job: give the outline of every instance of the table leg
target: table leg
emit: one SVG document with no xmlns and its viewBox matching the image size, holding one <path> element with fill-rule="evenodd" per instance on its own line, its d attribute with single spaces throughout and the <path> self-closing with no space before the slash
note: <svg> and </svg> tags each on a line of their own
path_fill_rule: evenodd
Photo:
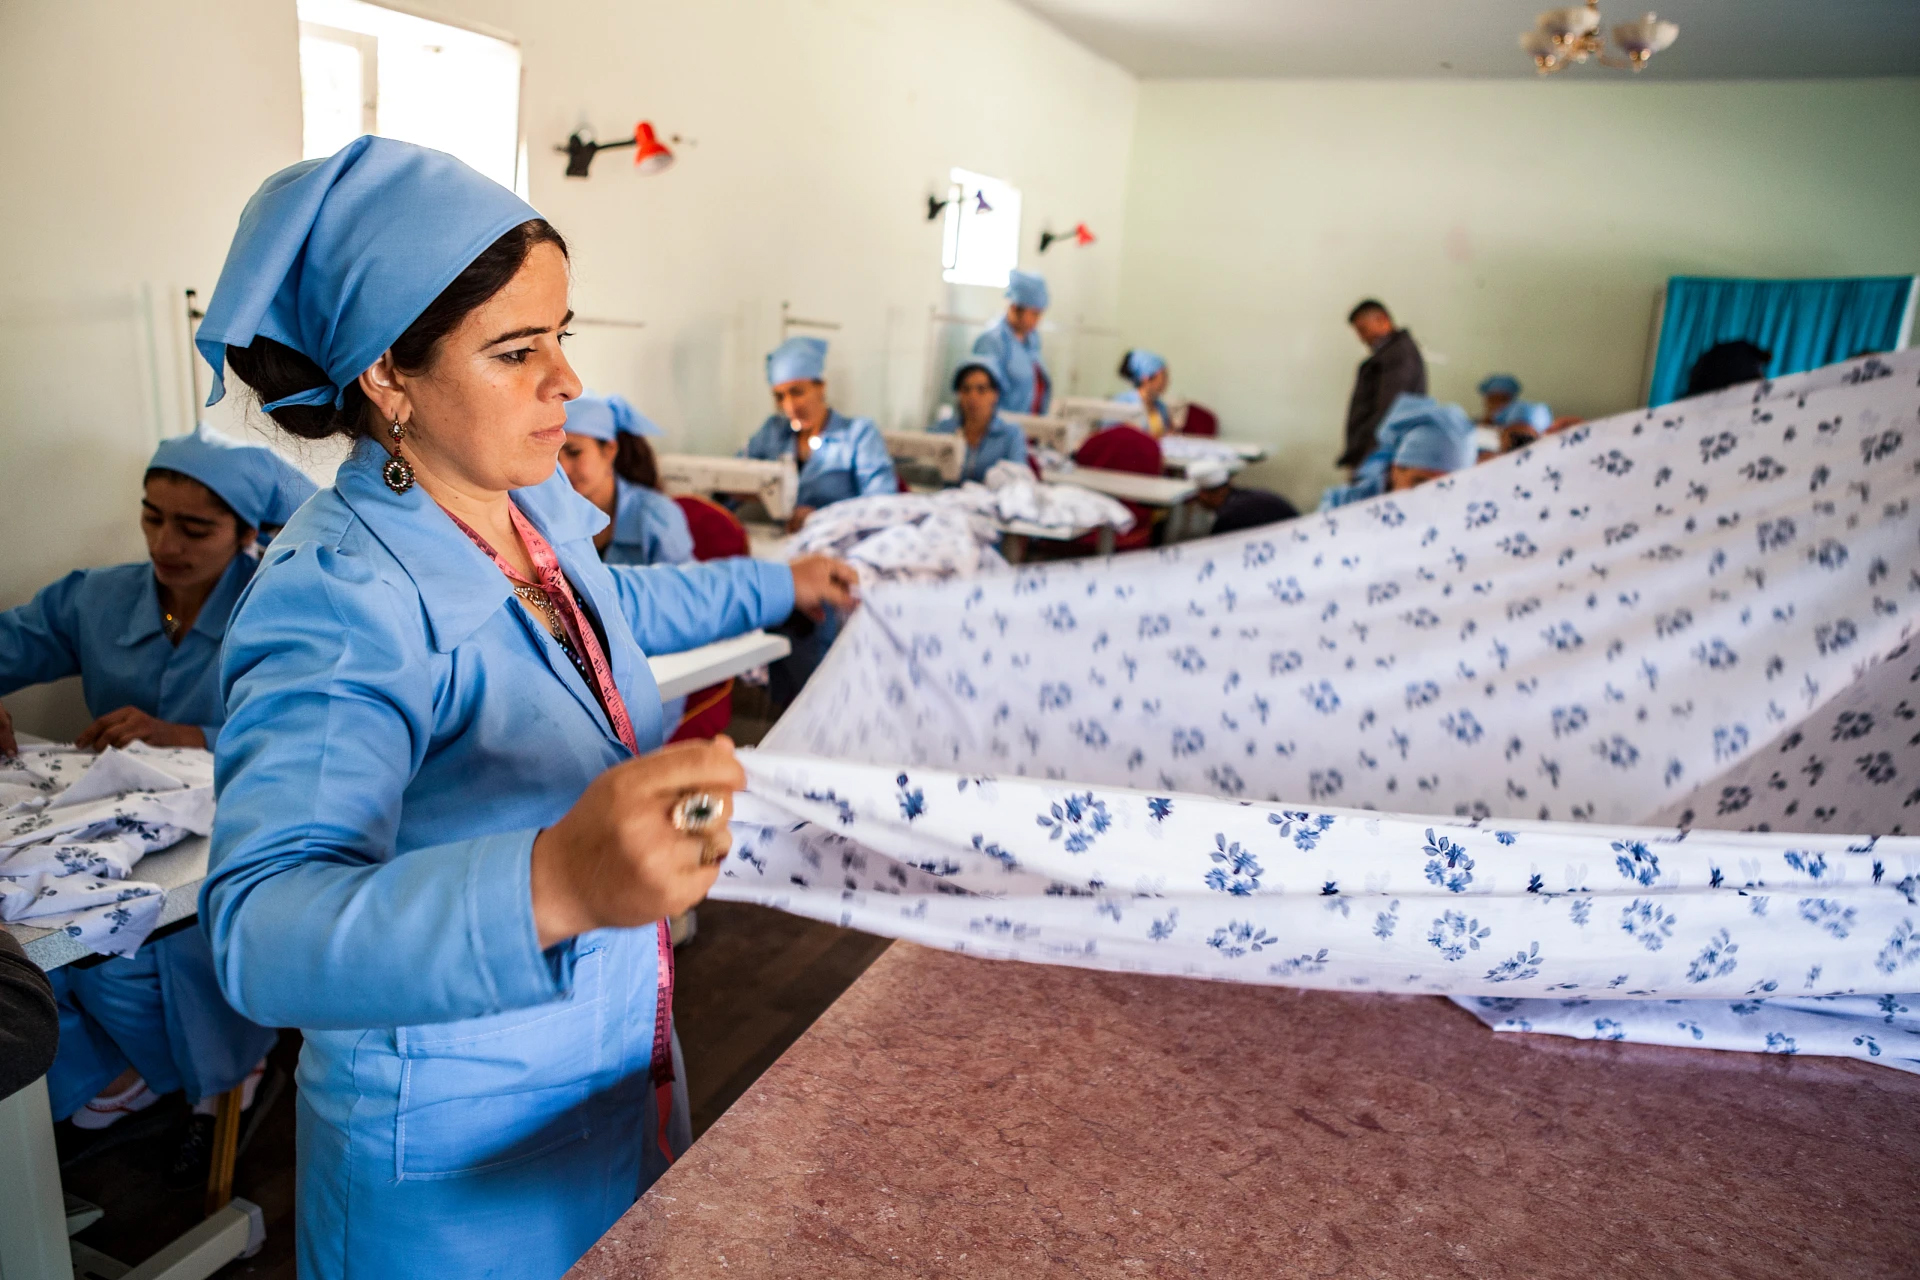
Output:
<svg viewBox="0 0 1920 1280">
<path fill-rule="evenodd" d="M 6 1193 L 0 1197 L 0 1280 L 70 1280 L 73 1272 L 48 1092 L 44 1077 L 0 1102 L 0 1168 L 5 1170 Z"/>
<path fill-rule="evenodd" d="M 1114 529 L 1109 525 L 1100 527 L 1097 536 L 1097 546 L 1098 554 L 1104 557 L 1109 557 L 1114 554 L 1116 537 Z"/>
<path fill-rule="evenodd" d="M 1163 545 L 1169 545 L 1181 540 L 1184 534 L 1184 516 L 1186 503 L 1175 503 L 1168 511 L 1162 539 Z"/>
<path fill-rule="evenodd" d="M 206 1192 L 206 1214 L 213 1215 L 233 1199 L 232 1189 L 242 1111 L 243 1086 L 237 1086 L 221 1095 L 217 1102 L 212 1157 Z"/>
<path fill-rule="evenodd" d="M 1002 538 L 1001 550 L 1004 557 L 1009 563 L 1018 564 L 1025 561 L 1028 549 L 1028 538 L 1025 534 L 1007 533 Z"/>
</svg>

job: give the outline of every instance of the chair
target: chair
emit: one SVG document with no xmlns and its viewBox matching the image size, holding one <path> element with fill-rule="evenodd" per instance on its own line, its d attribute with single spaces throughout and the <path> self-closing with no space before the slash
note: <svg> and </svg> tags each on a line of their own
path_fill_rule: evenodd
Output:
<svg viewBox="0 0 1920 1280">
<path fill-rule="evenodd" d="M 1216 415 L 1206 408 L 1196 403 L 1189 402 L 1184 408 L 1181 425 L 1179 429 L 1181 434 L 1192 436 L 1218 437 L 1218 420 Z"/>
<path fill-rule="evenodd" d="M 707 498 L 695 495 L 677 495 L 674 499 L 687 519 L 697 561 L 707 561 L 748 555 L 749 539 L 744 525 L 732 512 Z M 731 720 L 732 683 L 730 679 L 688 694 L 680 723 L 668 738 L 672 742 L 711 738 L 725 731 Z"/>
<path fill-rule="evenodd" d="M 1075 454 L 1077 465 L 1151 476 L 1162 475 L 1164 464 L 1159 443 L 1149 433 L 1131 425 L 1117 425 L 1101 429 L 1089 437 Z M 1124 503 L 1134 518 L 1133 527 L 1115 537 L 1114 550 L 1120 551 L 1137 549 L 1148 545 L 1152 534 L 1154 510 L 1132 503 Z M 1098 544 L 1097 535 L 1086 535 L 1070 544 L 1075 550 L 1096 551 Z"/>
</svg>

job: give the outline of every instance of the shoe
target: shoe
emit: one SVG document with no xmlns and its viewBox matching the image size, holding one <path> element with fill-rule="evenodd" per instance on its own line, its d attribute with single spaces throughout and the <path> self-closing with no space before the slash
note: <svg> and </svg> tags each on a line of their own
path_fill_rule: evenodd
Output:
<svg viewBox="0 0 1920 1280">
<path fill-rule="evenodd" d="M 117 1093 L 98 1095 L 71 1116 L 71 1122 L 78 1129 L 89 1131 L 103 1130 L 123 1119 L 151 1107 L 161 1097 L 149 1088 L 143 1078 L 136 1077 L 133 1082 Z"/>
<path fill-rule="evenodd" d="M 210 1174 L 217 1117 L 209 1112 L 204 1114 L 197 1108 L 190 1115 L 165 1173 L 168 1185 L 179 1190 L 205 1184 Z M 243 1106 L 240 1131 L 236 1144 L 236 1161 L 246 1150 L 266 1113 L 272 1108 L 287 1083 L 286 1073 L 278 1067 L 267 1068 L 263 1060 L 243 1083 Z"/>
</svg>

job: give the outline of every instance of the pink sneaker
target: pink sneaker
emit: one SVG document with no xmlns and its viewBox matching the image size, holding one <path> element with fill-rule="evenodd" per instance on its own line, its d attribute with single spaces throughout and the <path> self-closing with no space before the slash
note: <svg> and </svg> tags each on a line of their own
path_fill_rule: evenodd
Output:
<svg viewBox="0 0 1920 1280">
<path fill-rule="evenodd" d="M 109 1127 L 125 1117 L 146 1109 L 159 1100 L 160 1095 L 153 1092 L 142 1078 L 136 1078 L 133 1083 L 117 1093 L 98 1095 L 71 1116 L 74 1127 L 85 1130 L 101 1130 Z"/>
</svg>

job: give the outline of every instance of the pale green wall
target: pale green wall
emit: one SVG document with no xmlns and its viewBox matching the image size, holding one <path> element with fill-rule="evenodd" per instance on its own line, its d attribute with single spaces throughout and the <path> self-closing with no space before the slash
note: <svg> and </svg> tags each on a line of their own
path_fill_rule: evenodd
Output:
<svg viewBox="0 0 1920 1280">
<path fill-rule="evenodd" d="M 1343 318 L 1361 296 L 1380 295 L 1440 362 L 1429 365 L 1435 394 L 1478 408 L 1472 386 L 1489 370 L 1511 370 L 1558 411 L 1595 416 L 1638 404 L 1655 292 L 1671 274 L 1786 276 L 1920 272 L 1920 80 L 1663 84 L 1591 78 L 1540 82 L 1148 81 L 1141 87 L 1127 209 L 1121 312 L 1130 341 L 1159 348 L 1174 368 L 1174 391 L 1215 408 L 1232 434 L 1276 441 L 1279 454 L 1257 474 L 1303 502 L 1329 481 L 1354 368 L 1364 354 Z"/>
</svg>

